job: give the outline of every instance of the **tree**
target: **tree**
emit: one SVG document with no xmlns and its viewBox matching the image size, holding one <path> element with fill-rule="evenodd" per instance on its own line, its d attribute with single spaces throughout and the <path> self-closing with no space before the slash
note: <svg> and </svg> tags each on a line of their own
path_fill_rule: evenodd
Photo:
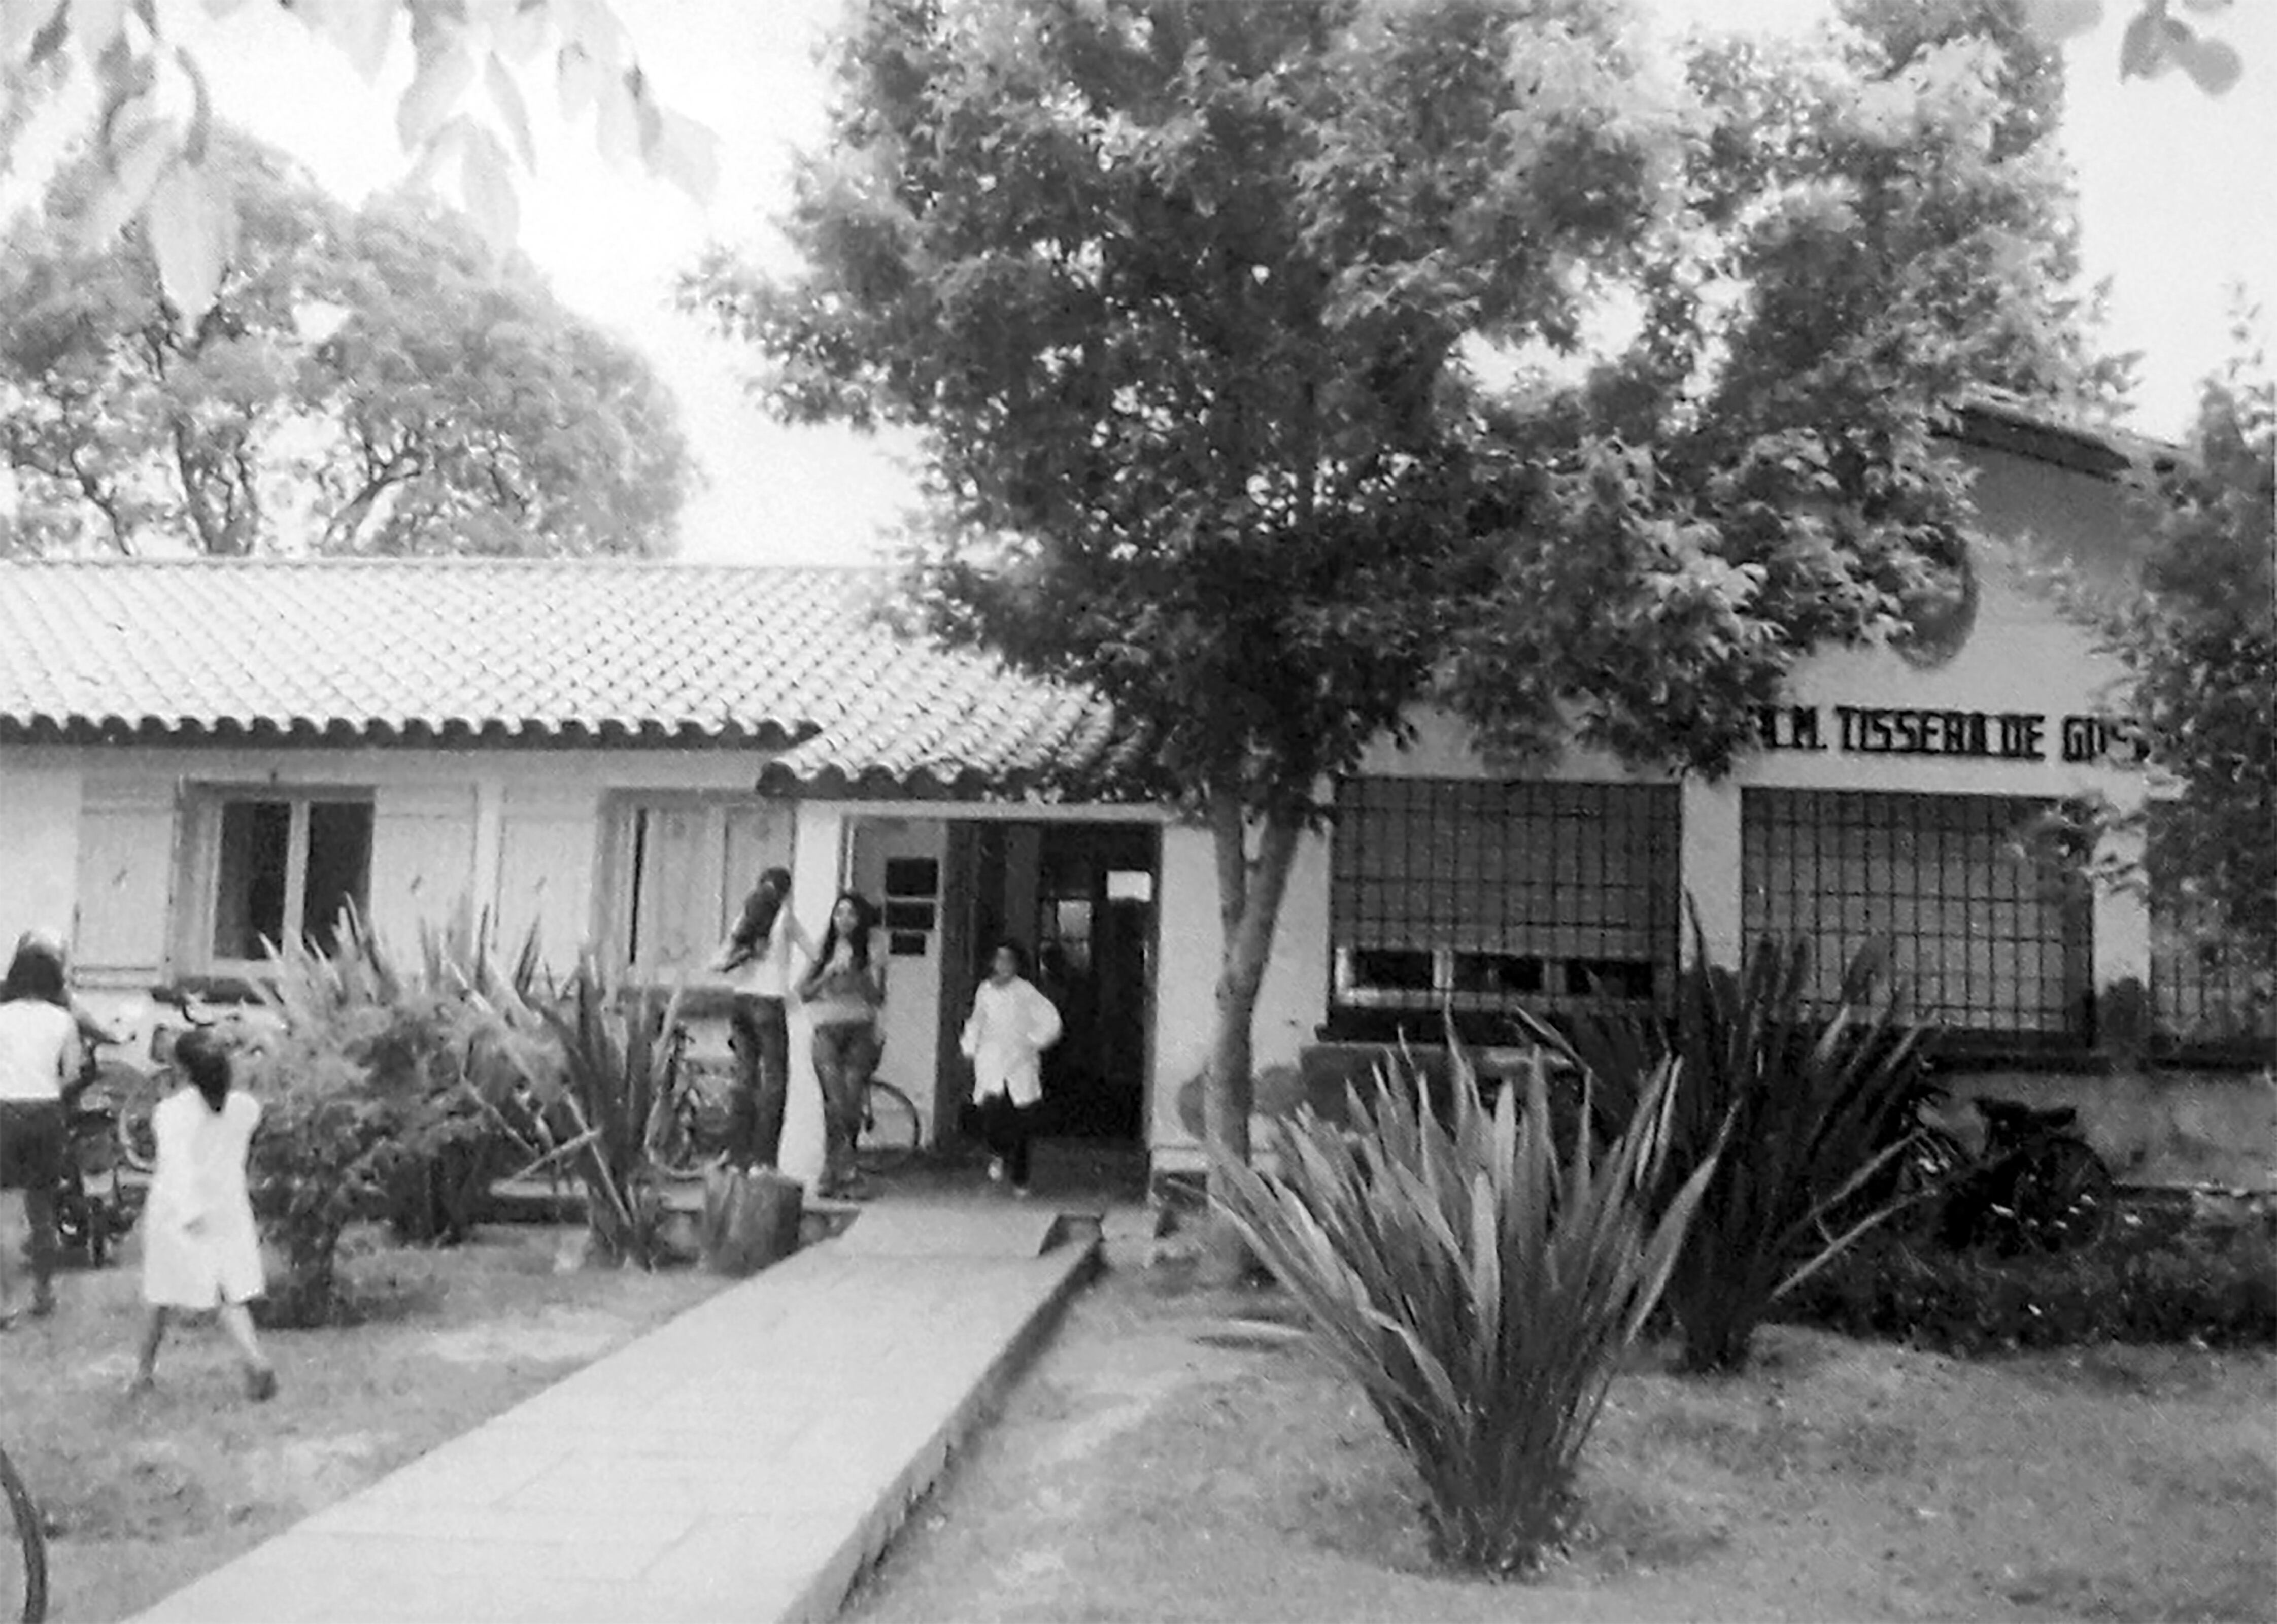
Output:
<svg viewBox="0 0 2277 1624">
<path fill-rule="evenodd" d="M 461 199 L 495 255 L 502 256 L 514 240 L 520 215 L 513 173 L 535 167 L 534 140 L 522 78 L 540 63 L 551 66 L 564 118 L 575 123 L 590 112 L 599 149 L 614 162 L 630 158 L 705 202 L 716 180 L 715 141 L 707 130 L 660 104 L 608 0 L 277 0 L 277 4 L 348 57 L 368 82 L 376 82 L 407 39 L 415 69 L 398 103 L 398 136 L 423 174 L 455 171 Z M 132 217 L 144 221 L 168 299 L 186 324 L 204 317 L 234 250 L 238 225 L 227 166 L 212 162 L 214 113 L 195 50 L 171 33 L 156 0 L 11 0 L 0 8 L 0 88 L 11 98 L 0 113 L 0 171 L 26 92 L 47 96 L 85 76 L 93 79 L 100 183 L 92 194 L 88 240 L 101 241 Z M 204 0 L 216 17 L 239 9 L 245 0 Z"/>
<path fill-rule="evenodd" d="M 1924 662 L 1949 653 L 1974 594 L 1968 468 L 1944 431 L 1971 391 L 1990 386 L 2093 413 L 2113 397 L 2124 371 L 2090 351 L 2086 309 L 2067 286 L 2075 269 L 2068 180 L 2032 111 L 2003 88 L 2041 82 L 2017 73 L 2014 37 L 1978 33 L 1969 4 L 1908 8 L 1866 0 L 1846 8 L 1854 27 L 1809 41 L 1705 40 L 1686 57 L 1694 139 L 1629 288 L 1641 311 L 1636 335 L 1573 389 L 1544 379 L 1500 406 L 1499 440 L 1534 479 L 1528 521 L 1498 552 L 1500 583 L 1458 629 L 1443 686 L 1484 738 L 1511 751 L 1548 751 L 1575 736 L 1635 760 L 1719 774 L 1753 744 L 1760 708 L 1778 703 L 1794 663 L 1812 648 L 1890 640 Z"/>
<path fill-rule="evenodd" d="M 1470 479 L 1461 341 L 1474 331 L 1571 343 L 1580 318 L 1580 266 L 1619 262 L 1647 226 L 1673 131 L 1634 95 L 1604 6 L 1552 6 L 1532 17 L 1504 5 L 907 4 L 872 5 L 845 38 L 833 152 L 805 160 L 789 229 L 810 269 L 780 283 L 715 258 L 689 289 L 774 362 L 770 400 L 789 419 L 909 423 L 925 431 L 941 532 L 917 571 L 937 630 L 1100 691 L 1153 739 L 1160 780 L 1207 822 L 1215 841 L 1223 949 L 1204 1105 L 1209 1139 L 1246 1156 L 1253 1015 L 1293 857 L 1326 778 L 1349 770 L 1422 690 L 1492 493 Z"/>
<path fill-rule="evenodd" d="M 97 186 L 88 160 L 57 176 L 41 216 L 12 228 L 0 256 L 0 452 L 19 484 L 18 547 L 110 546 L 128 553 L 171 539 L 220 556 L 305 547 L 332 553 L 644 553 L 665 545 L 691 474 L 671 395 L 638 355 L 564 308 L 526 263 L 495 266 L 471 231 L 438 206 L 397 196 L 350 211 L 276 154 L 225 132 L 215 138 L 241 221 L 236 251 L 203 317 L 186 327 L 164 292 L 146 225 L 135 221 L 103 248 L 80 248 L 78 223 Z"/>
<path fill-rule="evenodd" d="M 1265 7 L 1139 0 L 880 0 L 845 34 L 831 149 L 805 158 L 788 231 L 806 269 L 776 279 L 715 255 L 684 290 L 766 358 L 765 398 L 787 418 L 915 424 L 925 435 L 938 524 L 913 564 L 935 630 L 1103 693 L 1154 742 L 1156 771 L 1213 832 L 1223 942 L 1204 1107 L 1207 1137 L 1237 1161 L 1247 1154 L 1252 1017 L 1293 852 L 1332 780 L 1435 692 L 1458 701 L 1491 747 L 1598 739 L 1634 759 L 1721 770 L 1801 652 L 1901 626 L 1909 597 L 1938 583 L 1934 545 L 1966 516 L 1964 479 L 1930 442 L 1946 406 L 1980 368 L 2038 385 L 2067 370 L 2040 348 L 2048 301 L 2022 294 L 2041 267 L 2013 172 L 1976 149 L 1998 109 L 1997 53 L 1970 49 L 1910 66 L 1856 43 L 1881 82 L 1839 57 L 1762 62 L 1739 46 L 1704 51 L 1687 87 L 1656 86 L 1625 50 L 1618 7 L 1574 0 L 1316 0 Z M 1573 355 L 1618 299 L 1644 312 L 1639 338 L 1580 385 L 1527 361 Z M 1942 320 L 1934 307 L 1974 271 L 2006 275 Z M 1518 385 L 1489 390 L 1474 360 L 1491 347 L 1518 363 Z"/>
<path fill-rule="evenodd" d="M 2106 603 L 2099 617 L 2109 644 L 2130 675 L 2130 709 L 2152 768 L 2170 781 L 2174 794 L 2160 799 L 2151 849 L 2151 881 L 2179 902 L 2181 916 L 2201 926 L 2207 945 L 2231 957 L 2265 1010 L 2277 993 L 2277 394 L 2258 355 L 2206 385 L 2191 449 L 2162 479 L 2154 539 L 2142 570 L 2141 591 Z"/>
</svg>

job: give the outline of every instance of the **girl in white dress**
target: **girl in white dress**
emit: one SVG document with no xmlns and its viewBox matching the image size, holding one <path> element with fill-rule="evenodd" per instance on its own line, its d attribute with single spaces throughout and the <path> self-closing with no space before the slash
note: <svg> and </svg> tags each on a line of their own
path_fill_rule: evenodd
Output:
<svg viewBox="0 0 2277 1624">
<path fill-rule="evenodd" d="M 993 1182 L 1009 1178 L 1015 1193 L 1024 1197 L 1029 1193 L 1032 1109 L 1042 1097 L 1041 1054 L 1058 1041 L 1063 1030 L 1060 1014 L 1048 997 L 1026 979 L 1026 951 L 1017 942 L 1005 941 L 994 949 L 989 975 L 976 991 L 973 1009 L 962 1033 L 961 1048 L 974 1068 L 973 1099 L 991 1155 L 988 1175 Z"/>
<path fill-rule="evenodd" d="M 145 1391 L 154 1383 L 156 1358 L 173 1313 L 215 1311 L 242 1358 L 249 1396 L 264 1401 L 277 1391 L 277 1375 L 259 1345 L 248 1305 L 265 1289 L 256 1226 L 246 1183 L 249 1147 L 262 1109 L 253 1095 L 232 1089 L 229 1056 L 202 1033 L 190 1033 L 179 1041 L 175 1056 L 193 1086 L 178 1090 L 156 1107 L 152 1118 L 157 1155 L 144 1214 L 143 1295 L 150 1308 L 133 1387 Z"/>
</svg>

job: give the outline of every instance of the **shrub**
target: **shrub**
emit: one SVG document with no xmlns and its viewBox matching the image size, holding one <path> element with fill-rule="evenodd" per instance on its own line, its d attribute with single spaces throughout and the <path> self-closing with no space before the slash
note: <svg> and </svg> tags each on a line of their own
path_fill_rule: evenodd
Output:
<svg viewBox="0 0 2277 1624">
<path fill-rule="evenodd" d="M 1783 1305 L 1785 1317 L 1848 1334 L 1899 1339 L 1941 1352 L 1966 1354 L 2020 1348 L 2056 1347 L 2110 1341 L 2267 1346 L 2277 1342 L 2277 1242 L 2266 1233 L 2243 1233 L 2224 1238 L 2184 1233 L 2141 1247 L 2110 1243 L 2071 1254 L 2007 1258 L 1925 1249 L 1890 1239 L 1864 1246 L 1809 1282 Z"/>
<path fill-rule="evenodd" d="M 1708 1157 L 1664 1201 L 1661 1183 L 1675 1100 L 1673 1062 L 1642 1084 L 1626 1126 L 1601 1155 L 1589 1133 L 1568 1133 L 1560 1150 L 1542 1079 L 1533 1078 L 1524 1104 L 1506 1087 L 1490 1109 L 1481 1101 L 1475 1070 L 1458 1047 L 1449 1110 L 1434 1111 L 1413 1068 L 1379 1070 L 1369 1098 L 1350 1090 L 1348 1129 L 1303 1106 L 1278 1129 L 1274 1171 L 1225 1160 L 1224 1209 L 1233 1226 L 1303 1308 L 1320 1344 L 1357 1383 L 1420 1478 L 1431 1546 L 1441 1560 L 1502 1574 L 1531 1567 L 1563 1536 L 1579 1458 L 1620 1358 L 1664 1285 L 1714 1159 Z"/>
<path fill-rule="evenodd" d="M 585 1187 L 590 1255 L 597 1262 L 653 1268 L 659 1260 L 663 1209 L 651 1142 L 669 1079 L 669 1033 L 677 1020 L 679 995 L 664 998 L 648 990 L 619 992 L 589 956 L 582 959 L 565 1000 L 537 1006 L 559 1045 L 558 1064 L 521 1066 L 519 1084 L 547 1149 L 543 1162 L 567 1168 Z"/>
<path fill-rule="evenodd" d="M 1852 959 L 1831 1008 L 1813 997 L 1808 944 L 1754 943 L 1737 972 L 1710 964 L 1695 917 L 1693 965 L 1679 979 L 1673 1022 L 1603 1018 L 1580 1020 L 1567 1037 L 1535 1021 L 1535 1032 L 1595 1080 L 1602 1132 L 1631 1118 L 1672 1056 L 1682 1058 L 1662 1184 L 1670 1196 L 1718 1143 L 1725 1145 L 1667 1290 L 1668 1306 L 1679 1328 L 1686 1369 L 1723 1372 L 1744 1366 L 1754 1331 L 1779 1297 L 1795 1289 L 1905 1203 L 1888 1177 L 1915 1125 L 1915 1108 L 1924 1096 L 1928 1027 L 1907 1018 L 1897 990 L 1875 996 L 1881 957 L 1870 948 Z"/>
<path fill-rule="evenodd" d="M 248 1081 L 265 1100 L 264 1125 L 255 1148 L 252 1185 L 257 1212 L 286 1268 L 272 1287 L 270 1316 L 284 1323 L 322 1323 L 340 1308 L 336 1261 L 341 1237 L 353 1223 L 381 1219 L 404 1241 L 457 1240 L 470 1232 L 506 1140 L 478 1084 L 515 1033 L 539 1025 L 520 997 L 534 973 L 534 937 L 509 967 L 491 952 L 487 919 L 478 927 L 465 912 L 445 931 L 423 930 L 421 963 L 404 967 L 354 910 L 346 912 L 328 949 L 303 940 L 274 948 L 259 994 L 279 1035 L 247 1064 Z"/>
<path fill-rule="evenodd" d="M 332 1321 L 343 1308 L 337 1263 L 341 1240 L 350 1225 L 376 1213 L 385 1200 L 391 1159 L 389 1112 L 370 1093 L 363 1068 L 326 1033 L 288 1034 L 264 1050 L 247 1080 L 263 1099 L 263 1118 L 253 1144 L 248 1171 L 249 1194 L 265 1236 L 284 1267 L 272 1272 L 263 1316 L 272 1323 L 308 1327 Z"/>
</svg>

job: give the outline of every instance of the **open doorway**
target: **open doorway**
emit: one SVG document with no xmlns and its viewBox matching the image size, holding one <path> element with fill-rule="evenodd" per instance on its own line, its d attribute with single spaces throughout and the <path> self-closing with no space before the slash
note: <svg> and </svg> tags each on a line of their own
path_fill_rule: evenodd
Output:
<svg viewBox="0 0 2277 1624">
<path fill-rule="evenodd" d="M 1061 1010 L 1066 1034 L 1047 1058 L 1042 1132 L 1055 1137 L 1137 1143 L 1143 1138 L 1151 1041 L 1160 830 L 1148 823 L 989 821 L 953 825 L 949 842 L 950 892 L 965 902 L 947 923 L 942 1053 L 955 1055 L 953 1025 L 961 1023 L 994 942 L 1008 936 L 1028 946 L 1035 960 L 1034 980 Z"/>
</svg>

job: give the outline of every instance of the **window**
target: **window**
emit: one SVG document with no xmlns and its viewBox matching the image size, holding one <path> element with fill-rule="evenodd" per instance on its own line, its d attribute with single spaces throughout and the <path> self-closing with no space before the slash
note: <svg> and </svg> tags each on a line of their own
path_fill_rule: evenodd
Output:
<svg viewBox="0 0 2277 1624">
<path fill-rule="evenodd" d="M 1443 1006 L 1481 1036 L 1505 1036 L 1510 1010 L 1544 1011 L 1664 1000 L 1672 987 L 1677 950 L 1679 802 L 1675 787 L 1364 778 L 1343 785 L 1332 846 L 1333 1030 L 1355 1038 L 1387 1037 L 1403 1026 L 1427 1037 Z"/>
<path fill-rule="evenodd" d="M 302 936 L 327 948 L 333 942 L 343 910 L 368 906 L 374 812 L 369 792 L 227 793 L 214 797 L 209 819 L 212 838 L 207 957 L 217 965 L 248 965 L 264 961 L 268 945 Z"/>
<path fill-rule="evenodd" d="M 1750 940 L 1770 935 L 1810 942 L 1815 991 L 1831 1000 L 1852 957 L 1870 942 L 1885 941 L 1892 950 L 1892 968 L 1919 1009 L 1961 1034 L 2039 1048 L 2085 1041 L 2090 968 L 2090 915 L 2085 887 L 2034 857 L 2024 832 L 2049 811 L 2045 803 L 1999 797 L 1751 789 L 1743 793 L 1743 924 Z"/>
<path fill-rule="evenodd" d="M 704 965 L 720 944 L 759 873 L 768 867 L 791 865 L 792 820 L 787 808 L 744 797 L 681 796 L 639 798 L 621 803 L 617 810 L 617 879 L 613 912 L 617 954 L 627 968 L 635 973 L 660 975 Z"/>
<path fill-rule="evenodd" d="M 940 864 L 932 858 L 888 858 L 885 864 L 884 925 L 888 935 L 889 951 L 895 957 L 924 957 L 930 951 L 933 936 L 938 926 L 938 902 L 940 888 Z"/>
</svg>

